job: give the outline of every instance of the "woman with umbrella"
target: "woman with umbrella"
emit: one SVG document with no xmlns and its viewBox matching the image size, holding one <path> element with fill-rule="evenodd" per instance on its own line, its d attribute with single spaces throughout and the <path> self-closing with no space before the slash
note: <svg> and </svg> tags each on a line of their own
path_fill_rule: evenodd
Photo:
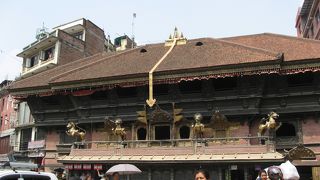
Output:
<svg viewBox="0 0 320 180">
<path fill-rule="evenodd" d="M 127 175 L 141 173 L 141 170 L 135 166 L 131 164 L 117 164 L 119 165 L 115 165 L 110 168 L 106 173 L 106 174 L 111 175 L 112 175 L 113 180 L 118 180 L 120 179 L 120 175 Z"/>
<path fill-rule="evenodd" d="M 118 172 L 116 172 L 112 174 L 112 176 L 113 180 L 120 180 L 120 176 Z"/>
</svg>

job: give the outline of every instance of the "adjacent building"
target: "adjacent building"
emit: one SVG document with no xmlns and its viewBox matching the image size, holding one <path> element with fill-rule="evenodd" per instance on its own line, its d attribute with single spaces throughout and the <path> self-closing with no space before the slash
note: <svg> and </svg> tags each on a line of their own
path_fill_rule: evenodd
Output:
<svg viewBox="0 0 320 180">
<path fill-rule="evenodd" d="M 316 0 L 304 0 L 302 7 L 298 10 L 296 21 L 296 25 L 297 33 L 298 37 L 308 38 L 312 39 L 316 39 L 319 40 L 320 38 L 320 1 Z"/>
<path fill-rule="evenodd" d="M 108 51 L 113 51 L 114 49 L 113 45 L 110 40 L 105 37 L 104 31 L 96 25 L 90 21 L 82 18 L 53 28 L 51 32 L 47 32 L 46 27 L 39 30 L 36 36 L 37 40 L 24 48 L 22 52 L 16 56 L 23 58 L 23 64 L 21 76 L 23 78 L 55 66 L 59 65 L 63 65 L 73 61 L 100 53 Z"/>
<path fill-rule="evenodd" d="M 47 28 L 43 27 L 37 31 L 36 41 L 25 47 L 22 52 L 17 55 L 23 59 L 21 76 L 17 79 L 23 79 L 49 69 L 54 69 L 58 66 L 63 66 L 68 63 L 94 55 L 112 52 L 116 50 L 110 38 L 105 38 L 104 31 L 90 21 L 83 18 L 55 27 L 49 32 Z M 31 113 L 28 103 L 17 98 L 16 97 L 14 106 L 15 114 L 14 118 L 11 114 L 11 120 L 12 129 L 9 131 L 15 132 L 12 136 L 10 146 L 8 145 L 9 141 L 3 142 L 8 144 L 2 147 L 8 147 L 16 160 L 21 161 L 30 161 L 42 166 L 44 165 L 45 148 L 49 152 L 50 146 L 46 147 L 46 142 L 47 132 L 40 128 L 38 128 Z M 5 111 L 2 119 L 6 119 L 5 124 L 9 124 L 9 120 L 10 116 Z M 6 132 L 2 131 L 2 136 L 4 136 Z M 4 104 L 4 108 L 9 105 Z M 35 90 L 31 87 L 31 91 Z M 8 92 L 8 97 L 11 97 Z M 50 167 L 50 164 L 45 165 Z M 4 151 L 6 149 L 0 148 Z M 55 169 L 57 166 L 53 166 Z"/>
<path fill-rule="evenodd" d="M 11 152 L 12 150 L 12 140 L 14 133 L 14 122 L 16 115 L 16 106 L 15 101 L 10 94 L 7 89 L 7 88 L 12 81 L 6 80 L 4 80 L 0 85 L 0 137 L 0 154 L 7 154 Z"/>
<path fill-rule="evenodd" d="M 10 92 L 22 102 L 28 102 L 37 130 L 42 132 L 45 143 L 45 155 L 42 164 L 49 170 L 62 165 L 71 172 L 78 173 L 87 171 L 93 173 L 97 170 L 104 170 L 115 164 L 122 163 L 133 163 L 143 170 L 142 174 L 131 176 L 131 179 L 192 179 L 193 170 L 201 167 L 209 170 L 214 179 L 227 180 L 236 178 L 245 179 L 256 177 L 257 171 L 271 165 L 278 165 L 288 158 L 297 166 L 302 179 L 319 178 L 320 130 L 319 117 L 320 67 L 320 43 L 311 40 L 267 33 L 219 39 L 205 38 L 187 40 L 176 30 L 165 43 L 151 44 L 113 53 L 100 53 L 76 60 L 65 59 L 68 63 L 15 81 L 10 87 Z M 281 126 L 261 136 L 257 133 L 264 118 L 276 121 L 277 125 L 281 122 Z M 82 142 L 77 134 L 85 135 Z M 280 117 L 273 116 L 275 111 Z"/>
</svg>

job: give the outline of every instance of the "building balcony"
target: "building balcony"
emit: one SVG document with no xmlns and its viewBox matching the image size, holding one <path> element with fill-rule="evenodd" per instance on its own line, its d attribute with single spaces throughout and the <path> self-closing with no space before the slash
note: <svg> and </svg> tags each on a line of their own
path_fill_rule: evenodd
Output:
<svg viewBox="0 0 320 180">
<path fill-rule="evenodd" d="M 228 161 L 232 160 L 241 161 L 251 161 L 258 162 L 268 160 L 272 161 L 282 160 L 283 156 L 279 153 L 274 151 L 274 147 L 268 137 L 236 137 L 232 138 L 214 138 L 192 139 L 157 140 L 146 140 L 124 141 L 103 141 L 81 142 L 74 143 L 69 156 L 64 156 L 60 158 L 60 162 L 65 163 L 86 161 L 87 162 L 101 162 L 105 161 L 121 163 L 132 163 L 144 161 L 151 162 L 161 161 L 164 162 L 196 162 L 200 160 L 203 161 Z M 262 139 L 265 143 L 260 145 Z"/>
</svg>

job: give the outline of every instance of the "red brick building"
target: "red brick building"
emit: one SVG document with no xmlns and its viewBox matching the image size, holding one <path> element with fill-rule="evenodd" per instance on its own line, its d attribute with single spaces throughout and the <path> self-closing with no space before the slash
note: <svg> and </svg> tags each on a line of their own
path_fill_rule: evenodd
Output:
<svg viewBox="0 0 320 180">
<path fill-rule="evenodd" d="M 319 40 L 320 38 L 320 2 L 317 0 L 304 0 L 303 4 L 301 8 L 300 7 L 297 14 L 296 23 L 297 33 L 298 37 L 308 38 L 312 39 L 316 39 Z"/>
<path fill-rule="evenodd" d="M 101 53 L 60 66 L 45 71 L 19 80 L 10 86 L 10 91 L 15 97 L 28 102 L 37 127 L 45 132 L 46 147 L 45 164 L 48 169 L 59 162 L 64 164 L 68 170 L 77 173 L 87 171 L 95 173 L 95 169 L 106 169 L 115 164 L 122 163 L 133 163 L 143 170 L 142 174 L 131 176 L 131 179 L 191 179 L 195 169 L 201 167 L 209 170 L 213 178 L 221 180 L 239 179 L 253 179 L 260 169 L 272 165 L 279 165 L 286 158 L 291 159 L 298 168 L 301 179 L 318 178 L 320 145 L 319 122 L 320 63 L 320 43 L 312 40 L 268 33 L 219 39 L 205 38 L 186 40 L 176 31 L 172 37 L 164 43 L 146 45 L 118 53 Z M 257 133 L 262 119 L 272 111 L 278 112 L 279 118 L 275 121 L 283 123 L 279 128 L 259 137 Z M 126 134 L 119 135 L 104 123 L 107 119 L 116 120 L 122 118 L 121 128 L 125 128 Z M 75 122 L 78 133 L 85 133 L 85 141 L 79 142 L 78 136 L 68 136 L 66 126 L 70 120 Z M 204 117 L 201 121 L 203 128 L 199 134 L 195 129 L 195 113 L 199 113 Z"/>
<path fill-rule="evenodd" d="M 16 106 L 15 101 L 12 97 L 7 90 L 7 88 L 12 81 L 6 80 L 0 83 L 0 115 L 1 113 L 0 122 L 0 154 L 6 154 L 12 152 L 12 147 L 10 143 L 10 136 L 12 139 L 12 135 L 15 133 L 14 132 L 13 124 L 16 117 Z"/>
</svg>

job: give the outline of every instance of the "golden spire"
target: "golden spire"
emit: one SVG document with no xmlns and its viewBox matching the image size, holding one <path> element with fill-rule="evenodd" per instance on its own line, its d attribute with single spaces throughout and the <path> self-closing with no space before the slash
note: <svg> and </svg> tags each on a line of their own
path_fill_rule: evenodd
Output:
<svg viewBox="0 0 320 180">
<path fill-rule="evenodd" d="M 174 41 L 175 38 L 176 41 L 176 45 L 179 45 L 186 44 L 187 40 L 188 39 L 184 38 L 183 33 L 178 31 L 178 28 L 176 27 L 175 26 L 173 36 L 171 33 L 168 40 L 166 40 L 165 45 L 166 46 L 171 46 Z"/>
</svg>

